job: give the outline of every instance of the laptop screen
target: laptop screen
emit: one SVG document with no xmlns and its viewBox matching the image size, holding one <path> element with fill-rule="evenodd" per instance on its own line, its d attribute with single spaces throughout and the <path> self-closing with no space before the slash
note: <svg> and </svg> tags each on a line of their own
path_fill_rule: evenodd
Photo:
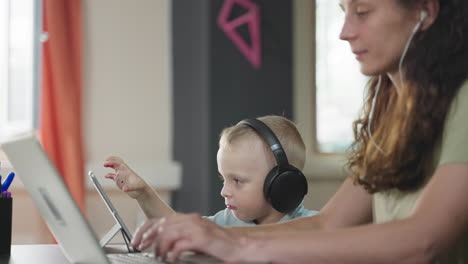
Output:
<svg viewBox="0 0 468 264">
<path fill-rule="evenodd" d="M 2 148 L 6 154 L 14 169 L 17 175 L 21 180 L 47 224 L 49 228 L 62 248 L 62 250 L 69 260 L 74 263 L 109 263 L 92 229 L 82 214 L 58 172 L 56 168 L 49 159 L 34 134 L 29 134 L 1 144 Z"/>
</svg>

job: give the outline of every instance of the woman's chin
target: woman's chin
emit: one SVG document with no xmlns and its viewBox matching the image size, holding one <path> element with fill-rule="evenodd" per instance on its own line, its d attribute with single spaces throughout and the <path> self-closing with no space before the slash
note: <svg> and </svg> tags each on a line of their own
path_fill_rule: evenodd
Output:
<svg viewBox="0 0 468 264">
<path fill-rule="evenodd" d="M 363 75 L 368 76 L 376 76 L 386 72 L 379 68 L 375 67 L 373 67 L 369 65 L 362 63 L 360 65 L 360 71 Z"/>
<path fill-rule="evenodd" d="M 372 69 L 368 69 L 361 66 L 360 72 L 364 75 L 369 77 L 372 76 L 376 76 L 380 74 L 381 73 Z"/>
</svg>

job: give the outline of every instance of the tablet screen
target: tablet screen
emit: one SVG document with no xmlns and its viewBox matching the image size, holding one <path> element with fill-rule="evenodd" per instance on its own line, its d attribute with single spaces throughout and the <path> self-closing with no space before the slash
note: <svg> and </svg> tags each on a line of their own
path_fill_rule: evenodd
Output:
<svg viewBox="0 0 468 264">
<path fill-rule="evenodd" d="M 89 171 L 88 174 L 94 186 L 103 200 L 109 210 L 117 223 L 128 240 L 129 241 L 131 241 L 132 237 L 132 236 L 129 230 L 125 224 L 115 208 L 102 187 L 94 173 L 91 171 Z"/>
</svg>

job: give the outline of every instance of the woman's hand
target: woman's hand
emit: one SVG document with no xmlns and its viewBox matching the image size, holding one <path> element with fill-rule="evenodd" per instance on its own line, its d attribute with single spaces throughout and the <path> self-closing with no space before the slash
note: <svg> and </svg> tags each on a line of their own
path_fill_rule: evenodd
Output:
<svg viewBox="0 0 468 264">
<path fill-rule="evenodd" d="M 111 156 L 104 161 L 104 167 L 106 167 L 114 169 L 115 173 L 109 173 L 105 175 L 105 178 L 112 179 L 120 189 L 128 194 L 132 198 L 136 199 L 140 197 L 144 193 L 147 186 L 144 180 L 140 177 L 119 157 Z"/>
<path fill-rule="evenodd" d="M 242 253 L 247 249 L 247 238 L 243 237 L 231 230 L 219 226 L 204 218 L 197 214 L 176 214 L 160 219 L 149 219 L 141 226 L 137 230 L 132 241 L 132 246 L 141 250 L 143 250 L 153 245 L 155 246 L 155 256 L 165 259 L 170 251 L 172 254 L 172 259 L 177 260 L 181 253 L 188 250 L 192 251 L 201 252 L 214 256 L 224 261 L 231 262 L 237 262 L 242 261 L 244 257 L 248 256 Z"/>
</svg>

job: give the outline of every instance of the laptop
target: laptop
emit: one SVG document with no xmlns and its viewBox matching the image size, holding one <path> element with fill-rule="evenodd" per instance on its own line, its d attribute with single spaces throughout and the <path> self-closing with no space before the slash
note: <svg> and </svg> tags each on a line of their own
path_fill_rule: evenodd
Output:
<svg viewBox="0 0 468 264">
<path fill-rule="evenodd" d="M 168 263 L 158 261 L 147 253 L 110 254 L 106 255 L 90 225 L 80 211 L 57 170 L 48 157 L 34 134 L 29 134 L 1 143 L 1 146 L 30 195 L 45 221 L 58 242 L 64 254 L 71 263 Z M 193 254 L 184 254 L 177 263 L 222 263 L 216 259 L 205 255 Z"/>
</svg>

